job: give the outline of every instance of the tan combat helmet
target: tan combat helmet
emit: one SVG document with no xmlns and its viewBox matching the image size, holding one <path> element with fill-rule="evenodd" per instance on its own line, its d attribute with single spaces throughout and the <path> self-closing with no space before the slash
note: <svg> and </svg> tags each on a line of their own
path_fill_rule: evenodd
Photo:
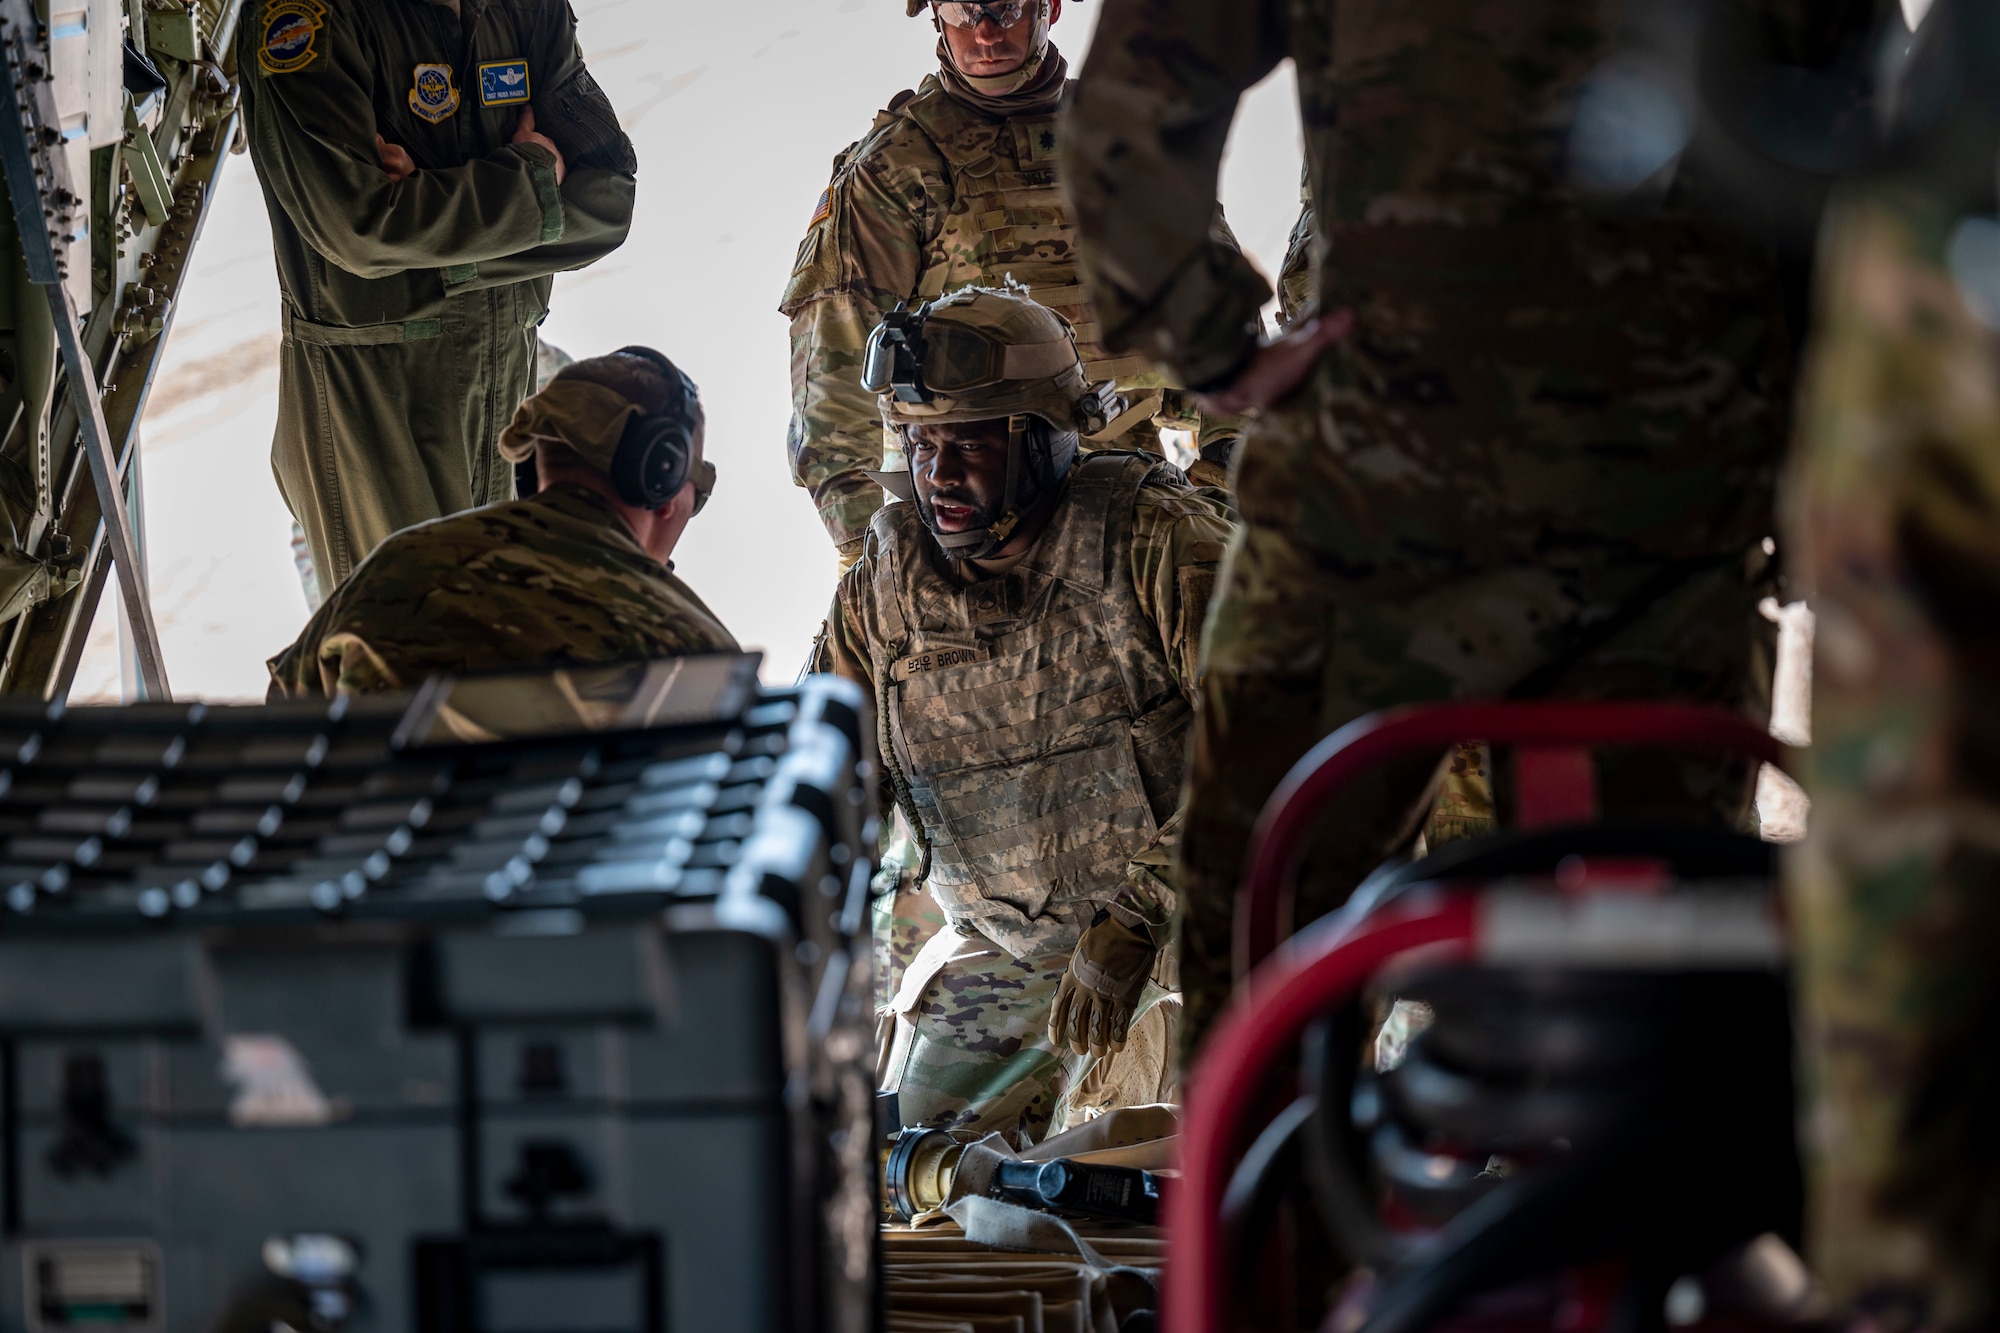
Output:
<svg viewBox="0 0 2000 1333">
<path fill-rule="evenodd" d="M 1087 384 L 1072 325 L 1062 316 L 1034 302 L 1023 287 L 966 288 L 912 310 L 902 307 L 889 313 L 871 335 L 863 367 L 862 387 L 877 393 L 884 420 L 901 433 L 921 425 L 1006 419 L 1010 427 L 1005 512 L 991 527 L 963 533 L 932 533 L 955 558 L 979 558 L 1002 546 L 1032 502 L 1066 475 L 1078 449 L 1078 436 L 1099 434 L 1121 407 L 1109 383 Z M 909 472 L 870 474 L 900 499 L 915 498 Z M 1033 429 L 1031 418 L 1046 423 L 1047 429 Z"/>
</svg>

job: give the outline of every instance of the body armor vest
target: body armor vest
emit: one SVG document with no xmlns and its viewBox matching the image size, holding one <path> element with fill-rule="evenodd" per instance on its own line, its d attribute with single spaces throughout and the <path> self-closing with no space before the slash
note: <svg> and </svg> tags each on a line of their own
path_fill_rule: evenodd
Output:
<svg viewBox="0 0 2000 1333">
<path fill-rule="evenodd" d="M 1079 459 L 1048 529 L 1009 573 L 962 587 L 937 569 L 938 552 L 913 503 L 888 504 L 872 521 L 878 550 L 872 584 L 881 633 L 871 652 L 884 690 L 889 736 L 932 850 L 931 890 L 953 923 L 973 927 L 1018 958 L 1070 947 L 1099 904 L 1112 900 L 1124 882 L 1130 859 L 1148 844 L 1177 803 L 1191 710 L 1172 674 L 1159 632 L 1143 612 L 1131 577 L 1130 552 L 1136 494 L 1160 464 L 1144 455 L 1105 452 Z"/>
<path fill-rule="evenodd" d="M 952 100 L 933 76 L 894 112 L 918 127 L 946 161 L 953 196 L 928 253 L 915 297 L 924 302 L 970 285 L 999 286 L 1009 276 L 1028 287 L 1035 301 L 1060 313 L 1074 325 L 1087 381 L 1116 380 L 1121 391 L 1170 387 L 1171 382 L 1143 356 L 1115 356 L 1100 346 L 1101 329 L 1080 280 L 1075 229 L 1056 178 L 1057 118 L 1053 115 L 998 120 Z"/>
</svg>

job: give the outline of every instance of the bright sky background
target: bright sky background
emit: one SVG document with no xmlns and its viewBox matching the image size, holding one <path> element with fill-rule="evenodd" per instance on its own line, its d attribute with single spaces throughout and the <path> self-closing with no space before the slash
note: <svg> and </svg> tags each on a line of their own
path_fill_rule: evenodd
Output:
<svg viewBox="0 0 2000 1333">
<path fill-rule="evenodd" d="M 766 650 L 766 678 L 786 681 L 796 673 L 829 602 L 835 574 L 832 549 L 805 493 L 791 486 L 783 448 L 789 411 L 787 324 L 774 310 L 834 153 L 867 130 L 877 109 L 935 65 L 930 24 L 903 17 L 901 0 L 768 0 L 718 5 L 637 0 L 575 0 L 586 55 L 636 143 L 641 163 L 635 227 L 625 248 L 583 272 L 559 276 L 543 337 L 579 357 L 642 341 L 662 348 L 698 381 L 708 413 L 708 455 L 720 467 L 719 489 L 676 553 L 678 569 L 746 646 Z M 276 406 L 278 295 L 267 220 L 248 158 L 227 162 L 143 426 L 144 518 L 154 605 L 176 697 L 261 700 L 267 679 L 263 661 L 292 640 L 308 614 L 289 550 L 290 521 L 267 462 Z M 1224 175 L 1223 202 L 1238 236 L 1268 274 L 1276 272 L 1296 213 L 1300 137 L 1289 68 L 1254 90 L 1238 114 Z M 105 596 L 72 696 L 77 702 L 119 699 L 122 689 L 114 594 Z M 1076 67 L 1095 24 L 1097 0 L 1072 0 L 1054 36 Z"/>
</svg>

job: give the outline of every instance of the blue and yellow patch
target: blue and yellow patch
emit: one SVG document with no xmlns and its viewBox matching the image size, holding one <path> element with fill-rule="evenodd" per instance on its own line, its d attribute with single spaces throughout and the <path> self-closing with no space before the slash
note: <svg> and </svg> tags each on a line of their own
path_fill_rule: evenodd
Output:
<svg viewBox="0 0 2000 1333">
<path fill-rule="evenodd" d="M 484 63 L 478 66 L 481 104 L 487 107 L 526 104 L 530 99 L 529 65 L 525 58 Z"/>
<path fill-rule="evenodd" d="M 259 66 L 269 74 L 287 74 L 303 69 L 316 59 L 316 36 L 323 25 L 323 9 L 311 0 L 271 0 L 263 14 L 263 42 L 258 54 Z"/>
<path fill-rule="evenodd" d="M 444 64 L 426 63 L 416 65 L 413 76 L 413 87 L 409 95 L 409 106 L 418 117 L 434 124 L 441 122 L 459 110 L 461 96 L 453 81 L 452 67 Z"/>
</svg>

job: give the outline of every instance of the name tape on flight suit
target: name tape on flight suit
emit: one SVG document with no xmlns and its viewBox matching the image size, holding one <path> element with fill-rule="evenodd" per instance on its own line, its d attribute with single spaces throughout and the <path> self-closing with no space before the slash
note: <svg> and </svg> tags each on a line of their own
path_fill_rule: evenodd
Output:
<svg viewBox="0 0 2000 1333">
<path fill-rule="evenodd" d="M 478 66 L 481 105 L 487 107 L 526 104 L 530 99 L 529 66 L 527 60 L 519 58 L 485 63 Z"/>
</svg>

